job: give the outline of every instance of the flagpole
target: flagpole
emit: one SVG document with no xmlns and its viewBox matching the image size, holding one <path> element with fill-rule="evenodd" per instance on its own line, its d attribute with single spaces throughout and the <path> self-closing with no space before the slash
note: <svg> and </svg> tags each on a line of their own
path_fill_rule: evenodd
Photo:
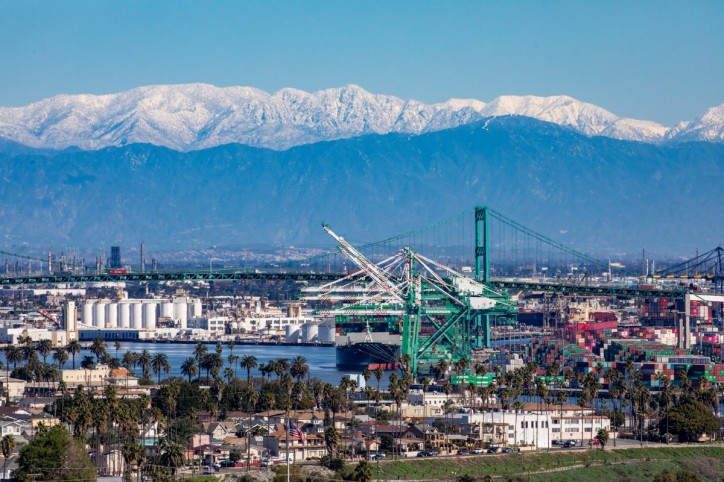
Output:
<svg viewBox="0 0 724 482">
<path fill-rule="evenodd" d="M 289 401 L 287 404 L 286 420 L 287 424 L 286 437 L 286 454 L 287 476 L 287 482 L 290 482 L 290 474 L 289 453 L 289 433 L 291 428 L 291 424 L 289 416 Z"/>
</svg>

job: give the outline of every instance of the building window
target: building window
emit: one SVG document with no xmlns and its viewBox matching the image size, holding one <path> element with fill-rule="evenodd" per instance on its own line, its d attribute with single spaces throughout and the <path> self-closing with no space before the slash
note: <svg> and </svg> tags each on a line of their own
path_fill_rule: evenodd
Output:
<svg viewBox="0 0 724 482">
<path fill-rule="evenodd" d="M 560 433 L 561 428 L 553 428 L 551 429 L 552 433 Z"/>
</svg>

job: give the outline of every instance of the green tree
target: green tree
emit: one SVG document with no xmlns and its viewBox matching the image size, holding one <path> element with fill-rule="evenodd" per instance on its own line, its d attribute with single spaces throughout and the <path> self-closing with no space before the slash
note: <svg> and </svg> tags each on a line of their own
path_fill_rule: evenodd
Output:
<svg viewBox="0 0 724 482">
<path fill-rule="evenodd" d="M 164 353 L 155 353 L 152 359 L 151 364 L 153 371 L 157 374 L 158 378 L 158 384 L 160 384 L 161 372 L 169 373 L 171 369 L 168 359 L 167 355 Z"/>
<path fill-rule="evenodd" d="M 251 375 L 251 371 L 256 368 L 257 368 L 258 364 L 256 356 L 251 355 L 244 355 L 241 359 L 240 366 L 247 371 L 247 383 L 250 383 Z"/>
<path fill-rule="evenodd" d="M 605 447 L 609 439 L 609 434 L 608 430 L 601 428 L 603 429 L 599 429 L 595 438 L 600 444 L 602 450 L 605 450 Z"/>
<path fill-rule="evenodd" d="M 71 340 L 68 344 L 66 348 L 66 349 L 70 354 L 72 358 L 73 364 L 73 369 L 76 369 L 75 360 L 76 355 L 80 353 L 82 349 L 82 347 L 79 341 L 77 340 Z"/>
<path fill-rule="evenodd" d="M 363 460 L 364 461 L 359 462 L 355 468 L 353 474 L 353 480 L 360 482 L 371 482 L 372 478 L 372 467 L 368 462 Z"/>
<path fill-rule="evenodd" d="M 669 421 L 669 428 L 671 433 L 679 436 L 680 440 L 689 441 L 698 439 L 703 434 L 710 434 L 716 432 L 718 428 L 718 420 L 711 412 L 709 408 L 701 402 L 690 398 L 686 398 L 670 410 Z"/>
<path fill-rule="evenodd" d="M 16 445 L 14 437 L 9 434 L 3 437 L 0 441 L 0 448 L 2 452 L 4 459 L 4 472 L 7 473 L 7 464 L 8 458 L 13 454 Z"/>
<path fill-rule="evenodd" d="M 96 357 L 96 363 L 100 363 L 101 359 L 106 352 L 106 343 L 102 338 L 98 337 L 91 343 L 90 350 Z"/>
<path fill-rule="evenodd" d="M 187 376 L 190 383 L 192 378 L 198 374 L 198 369 L 196 361 L 193 357 L 188 357 L 182 364 L 180 368 L 182 374 Z"/>
<path fill-rule="evenodd" d="M 62 481 L 67 482 L 75 481 L 80 482 L 96 480 L 96 470 L 81 444 L 75 440 L 71 436 L 62 425 L 56 425 L 50 429 L 42 430 L 25 446 L 21 449 L 18 461 L 19 467 L 14 473 L 13 480 L 20 482 L 39 480 L 50 482 Z"/>
</svg>

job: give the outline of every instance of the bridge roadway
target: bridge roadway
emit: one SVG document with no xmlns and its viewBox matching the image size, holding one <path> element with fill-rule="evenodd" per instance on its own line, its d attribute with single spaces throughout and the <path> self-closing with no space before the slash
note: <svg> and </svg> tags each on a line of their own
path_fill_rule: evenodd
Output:
<svg viewBox="0 0 724 482">
<path fill-rule="evenodd" d="M 0 277 L 0 286 L 9 286 L 51 284 L 133 282 L 196 281 L 283 281 L 306 282 L 328 282 L 340 279 L 343 275 L 339 273 L 234 271 L 169 271 L 167 272 L 155 272 L 112 274 L 108 273 L 96 274 L 54 274 Z M 490 281 L 495 288 L 513 290 L 550 292 L 562 295 L 594 296 L 639 297 L 655 298 L 659 297 L 682 298 L 686 295 L 686 289 L 679 286 L 663 286 L 652 289 L 641 290 L 636 287 L 612 284 L 581 284 L 524 279 L 494 279 Z"/>
</svg>

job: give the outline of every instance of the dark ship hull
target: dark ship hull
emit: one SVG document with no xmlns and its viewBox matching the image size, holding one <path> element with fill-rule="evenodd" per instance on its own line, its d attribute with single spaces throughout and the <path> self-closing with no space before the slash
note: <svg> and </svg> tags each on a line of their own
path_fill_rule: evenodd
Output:
<svg viewBox="0 0 724 482">
<path fill-rule="evenodd" d="M 393 364 L 399 361 L 400 355 L 400 346 L 393 344 L 387 344 L 376 342 L 361 342 L 336 346 L 336 364 L 338 368 L 355 369 L 362 369 L 367 367 L 372 364 Z"/>
</svg>

